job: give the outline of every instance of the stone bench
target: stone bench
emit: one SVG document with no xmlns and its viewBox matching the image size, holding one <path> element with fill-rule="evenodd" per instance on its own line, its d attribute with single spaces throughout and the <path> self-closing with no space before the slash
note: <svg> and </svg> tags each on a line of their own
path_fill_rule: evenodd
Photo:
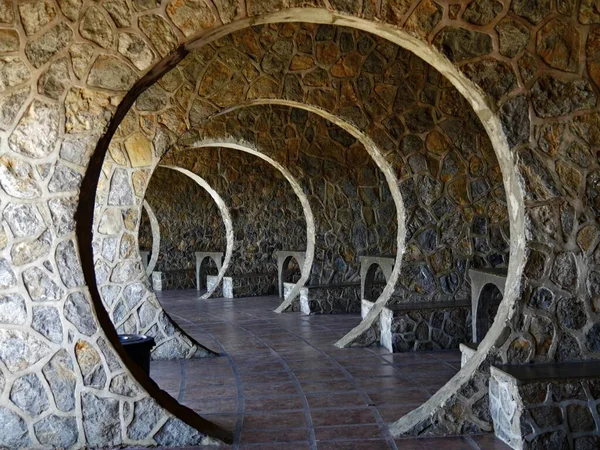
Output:
<svg viewBox="0 0 600 450">
<path fill-rule="evenodd" d="M 495 435 L 512 448 L 518 450 L 541 449 L 579 449 L 583 450 L 600 448 L 600 415 L 597 409 L 600 398 L 600 362 L 588 362 L 502 366 L 492 366 L 490 370 L 489 397 L 490 410 L 494 426 Z"/>
<path fill-rule="evenodd" d="M 452 302 L 408 303 L 391 305 L 383 308 L 380 319 L 380 345 L 392 352 L 426 351 L 459 348 L 459 343 L 471 341 L 471 305 L 470 300 Z"/>
<path fill-rule="evenodd" d="M 340 284 L 313 286 L 305 286 L 301 288 L 299 298 L 299 309 L 302 313 L 307 315 L 314 314 L 330 314 L 357 313 L 361 310 L 360 295 L 360 283 L 344 283 Z M 294 283 L 284 283 L 284 294 L 286 297 L 295 285 Z M 298 306 L 298 301 L 293 302 Z M 299 310 L 296 306 L 293 310 Z"/>
<path fill-rule="evenodd" d="M 216 265 L 217 271 L 221 270 L 222 266 L 223 252 L 195 252 L 195 265 L 196 287 L 197 290 L 201 290 L 204 286 L 202 285 L 202 281 L 204 278 L 204 274 L 202 271 L 202 263 L 207 259 L 212 259 Z"/>
<path fill-rule="evenodd" d="M 194 285 L 194 269 L 174 269 L 176 270 L 160 271 L 152 271 L 152 286 L 155 291 L 168 290 L 174 290 L 193 289 Z"/>
<path fill-rule="evenodd" d="M 301 270 L 304 265 L 305 261 L 305 251 L 283 251 L 276 251 L 275 255 L 277 259 L 278 279 L 278 293 L 280 298 L 285 298 L 285 289 L 284 285 L 286 282 L 284 281 L 289 273 L 289 264 L 292 258 L 296 260 Z"/>
<path fill-rule="evenodd" d="M 276 286 L 276 275 L 268 273 L 252 273 L 243 275 L 227 276 L 223 276 L 221 287 L 223 298 L 232 298 L 249 297 L 271 295 L 275 294 Z M 216 284 L 217 276 L 209 275 L 207 278 L 207 288 L 210 289 Z"/>
</svg>

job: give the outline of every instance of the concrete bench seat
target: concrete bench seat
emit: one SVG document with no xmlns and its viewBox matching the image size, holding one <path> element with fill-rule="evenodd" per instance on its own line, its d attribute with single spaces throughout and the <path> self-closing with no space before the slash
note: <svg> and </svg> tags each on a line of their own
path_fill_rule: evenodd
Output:
<svg viewBox="0 0 600 450">
<path fill-rule="evenodd" d="M 277 273 L 250 273 L 241 275 L 227 276 L 223 276 L 221 289 L 223 298 L 234 298 L 272 295 L 276 293 L 277 285 Z M 207 278 L 207 288 L 210 289 L 216 284 L 217 276 L 208 275 Z"/>
<path fill-rule="evenodd" d="M 327 285 L 308 285 L 301 288 L 300 292 L 299 301 L 294 302 L 296 306 L 292 309 L 299 310 L 305 315 L 315 314 L 330 314 L 357 313 L 361 310 L 360 294 L 361 284 L 357 282 L 344 283 Z M 293 283 L 284 283 L 284 293 L 285 299 L 295 284 Z"/>
<path fill-rule="evenodd" d="M 391 352 L 426 351 L 459 348 L 460 343 L 471 341 L 471 303 L 469 299 L 464 301 L 395 304 L 384 307 L 380 319 L 380 344 Z"/>
<path fill-rule="evenodd" d="M 512 448 L 518 450 L 541 449 L 600 449 L 600 417 L 597 410 L 600 399 L 600 361 L 585 362 L 492 366 L 490 370 L 489 397 L 490 410 L 496 436 Z"/>
</svg>

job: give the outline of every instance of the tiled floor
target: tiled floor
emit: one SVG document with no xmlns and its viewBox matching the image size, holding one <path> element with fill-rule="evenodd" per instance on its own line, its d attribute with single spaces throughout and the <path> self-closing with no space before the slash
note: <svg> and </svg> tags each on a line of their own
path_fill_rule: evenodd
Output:
<svg viewBox="0 0 600 450">
<path fill-rule="evenodd" d="M 165 291 L 159 296 L 163 305 L 181 327 L 201 343 L 222 354 L 219 358 L 197 360 L 152 362 L 151 376 L 164 390 L 204 417 L 234 432 L 234 449 L 280 449 L 284 450 L 321 449 L 396 449 L 409 450 L 448 449 L 491 450 L 508 448 L 491 435 L 418 439 L 392 439 L 386 424 L 419 406 L 459 370 L 460 356 L 457 351 L 442 352 L 391 354 L 380 347 L 339 349 L 332 344 L 361 320 L 357 315 L 302 316 L 298 314 L 277 314 L 272 311 L 280 303 L 276 297 L 197 300 L 197 291 Z"/>
</svg>

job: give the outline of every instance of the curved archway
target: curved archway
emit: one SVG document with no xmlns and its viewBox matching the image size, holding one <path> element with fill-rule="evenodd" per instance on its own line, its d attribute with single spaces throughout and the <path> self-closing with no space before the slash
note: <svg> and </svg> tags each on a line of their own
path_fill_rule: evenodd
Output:
<svg viewBox="0 0 600 450">
<path fill-rule="evenodd" d="M 525 261 L 525 208 L 520 178 L 499 116 L 490 105 L 491 103 L 481 89 L 470 80 L 451 62 L 437 50 L 429 46 L 419 38 L 386 23 L 374 23 L 368 20 L 339 14 L 329 11 L 317 8 L 309 10 L 292 9 L 267 15 L 251 22 L 233 24 L 225 30 L 221 29 L 215 34 L 210 33 L 185 46 L 190 50 L 201 47 L 223 35 L 252 24 L 267 24 L 277 22 L 292 22 L 303 21 L 322 24 L 332 24 L 360 29 L 380 36 L 412 52 L 435 68 L 451 82 L 468 102 L 480 120 L 490 140 L 501 170 L 508 204 L 511 241 L 506 293 L 499 309 L 496 320 L 475 354 L 456 376 L 425 403 L 398 421 L 392 428 L 393 433 L 399 435 L 418 429 L 420 424 L 459 390 L 462 385 L 467 382 L 484 362 L 496 341 L 501 338 L 503 331 L 517 309 L 513 307 L 518 298 Z M 344 338 L 335 345 L 351 345 L 352 339 Z M 374 307 L 359 326 L 365 330 L 364 324 L 368 317 L 374 317 Z M 399 270 L 399 263 L 393 271 Z"/>
<path fill-rule="evenodd" d="M 226 248 L 225 257 L 222 266 L 217 275 L 217 279 L 214 285 L 204 294 L 199 298 L 205 299 L 210 297 L 214 291 L 220 284 L 225 273 L 229 266 L 233 252 L 234 235 L 233 230 L 233 224 L 229 210 L 221 197 L 203 178 L 192 172 L 184 168 L 166 165 L 159 165 L 158 167 L 169 169 L 183 174 L 191 179 L 206 191 L 211 197 L 217 206 L 222 218 L 226 232 Z"/>
<path fill-rule="evenodd" d="M 283 21 L 305 20 L 310 21 L 321 21 L 324 23 L 333 23 L 338 20 L 340 24 L 345 19 L 347 23 L 363 20 L 370 30 L 384 30 L 379 32 L 389 32 L 397 37 L 400 32 L 400 38 L 407 40 L 412 38 L 417 42 L 414 47 L 417 54 L 426 54 L 430 51 L 432 60 L 443 58 L 438 51 L 429 49 L 427 42 L 425 37 L 412 37 L 406 32 L 401 31 L 392 24 L 378 24 L 375 20 L 379 20 L 401 24 L 408 28 L 412 25 L 404 25 L 405 17 L 413 10 L 407 5 L 406 14 L 402 14 L 395 11 L 387 16 L 385 15 L 390 12 L 382 7 L 382 2 L 379 2 L 377 8 L 373 8 L 373 4 L 369 4 L 365 3 L 364 12 L 359 11 L 360 6 L 355 9 L 350 5 L 345 5 L 339 8 L 347 8 L 347 14 L 363 14 L 371 20 L 353 19 L 348 15 L 341 12 L 332 12 L 328 11 L 324 8 L 316 8 L 308 10 L 294 9 L 288 9 L 278 13 L 274 13 L 263 18 L 257 19 L 252 18 L 239 20 L 231 25 L 220 26 L 222 23 L 226 23 L 237 18 L 238 11 L 231 12 L 229 9 L 226 13 L 219 12 L 223 18 L 216 21 L 215 29 L 210 33 L 206 33 L 208 37 L 226 33 L 228 29 L 247 27 L 254 23 L 261 23 L 278 20 Z M 510 295 L 506 296 L 501 308 L 502 321 L 497 320 L 492 331 L 485 340 L 485 344 L 478 354 L 478 361 L 469 365 L 470 370 L 465 370 L 463 374 L 471 374 L 473 369 L 482 362 L 486 352 L 490 350 L 493 342 L 499 338 L 500 332 L 506 329 L 510 330 L 506 320 L 521 311 L 516 306 L 516 300 L 523 266 L 525 242 L 524 231 L 524 213 L 523 211 L 521 190 L 516 179 L 516 169 L 510 165 L 512 171 L 509 175 L 515 175 L 512 179 L 510 204 L 512 206 L 510 210 L 511 220 L 511 233 L 512 237 L 511 248 L 511 255 L 508 285 Z M 91 220 L 87 220 L 81 216 L 90 215 L 93 208 L 93 192 L 95 190 L 100 169 L 96 155 L 90 163 L 88 171 L 91 175 L 92 182 L 85 180 L 81 184 L 81 194 L 79 198 L 79 204 L 76 217 L 77 225 L 77 236 L 80 246 L 74 250 L 76 260 L 78 252 L 91 252 L 91 239 L 88 228 L 91 229 Z M 183 58 L 186 49 L 183 47 L 173 53 L 174 57 L 170 56 L 162 60 L 151 69 L 148 73 L 148 77 L 141 83 L 136 85 L 131 96 L 126 98 L 123 104 L 125 111 L 129 106 L 127 102 L 135 98 L 140 91 L 144 89 L 144 83 L 155 81 L 157 77 L 166 71 L 170 66 Z M 94 303 L 93 306 L 96 310 L 102 309 L 102 305 L 98 300 L 97 286 L 95 284 L 93 272 L 91 268 L 93 267 L 93 260 L 85 255 L 81 255 L 81 264 L 84 268 L 85 280 L 91 290 Z M 252 8 L 248 6 L 248 12 L 243 6 L 239 12 L 239 17 L 245 17 L 247 13 L 251 15 L 259 14 L 279 8 L 284 8 L 288 5 L 280 2 L 274 2 L 256 7 L 256 1 Z M 483 101 L 482 105 L 478 113 L 482 117 L 489 114 L 492 118 L 492 122 L 501 125 L 494 110 L 495 109 L 485 107 L 485 95 L 480 93 L 477 89 L 475 83 L 465 84 L 469 89 L 473 89 L 472 95 L 476 96 Z M 170 47 L 160 47 L 160 54 L 164 55 L 168 53 L 170 49 L 175 48 L 182 39 L 183 34 L 179 32 L 176 36 L 174 33 Z M 108 137 L 114 132 L 122 117 L 118 113 L 124 109 L 122 107 L 116 114 L 112 123 L 107 132 Z M 100 159 L 104 156 L 109 141 L 103 138 L 99 143 L 97 152 Z M 107 329 L 106 333 L 113 345 L 118 347 L 114 334 L 111 330 L 110 324 L 105 324 L 103 320 L 99 320 Z M 77 86 L 86 85 L 82 77 L 78 75 L 82 83 L 77 81 L 73 78 L 65 83 L 66 89 Z M 24 37 L 21 29 L 17 34 L 21 39 L 21 51 L 28 42 L 32 42 L 37 37 Z M 101 134 L 105 132 L 103 119 L 101 125 L 92 126 L 88 127 L 86 131 L 92 130 L 97 131 Z M 92 107 L 96 107 L 107 100 L 103 97 L 101 100 L 95 99 L 91 101 Z M 34 84 L 43 72 L 40 70 L 35 72 L 35 76 L 31 76 L 31 84 Z M 58 13 L 56 21 L 52 26 L 57 22 L 64 26 L 67 20 Z M 504 156 L 499 155 L 499 160 L 502 157 L 506 158 L 506 165 L 512 164 L 509 153 L 504 151 Z M 450 62 L 446 61 L 447 65 L 457 72 L 458 76 L 462 76 L 461 80 L 466 80 Z M 56 129 L 63 126 L 62 118 L 57 119 Z M 425 36 L 429 33 L 417 26 L 418 31 Z M 82 166 L 86 166 L 87 163 L 86 156 L 82 156 Z M 59 146 L 53 141 L 53 147 L 57 155 Z M 117 52 L 113 50 L 109 50 L 113 53 L 109 56 L 116 59 Z M 465 30 L 461 24 L 455 24 L 458 30 Z M 164 21 L 167 27 L 173 27 L 164 19 L 158 18 Z M 502 129 L 498 126 L 496 132 L 502 135 Z M 67 213 L 68 220 L 72 221 L 72 214 Z M 64 53 L 56 52 L 57 56 L 64 57 Z M 500 150 L 505 151 L 508 148 L 505 144 Z M 89 206 L 81 206 L 87 199 Z M 104 116 L 110 119 L 111 113 L 109 112 Z M 148 67 L 152 62 L 143 65 L 144 68 Z M 185 35 L 194 34 L 186 30 Z M 73 266 L 79 268 L 77 260 Z M 55 55 L 48 55 L 48 61 Z M 131 76 L 132 80 L 136 78 L 137 74 Z M 79 22 L 74 19 L 76 28 Z M 464 92 L 462 93 L 470 99 L 471 97 Z M 96 137 L 93 137 L 92 143 L 96 142 Z M 30 99 L 37 94 L 31 93 Z M 523 90 L 528 91 L 530 86 L 528 86 Z M 212 9 L 216 12 L 216 7 L 213 5 Z M 21 110 L 25 109 L 23 101 Z M 22 115 L 22 111 L 14 116 Z M 514 305 L 514 315 L 511 311 Z M 122 355 L 123 351 L 116 351 Z M 436 398 L 436 400 L 444 400 L 441 398 Z M 502 13 L 506 14 L 507 8 Z M 164 9 L 159 12 L 164 14 Z M 105 91 L 111 92 L 110 88 Z M 111 91 L 118 91 L 118 89 L 114 89 Z M 8 121 L 14 122 L 12 118 Z M 73 184 L 78 185 L 78 181 Z M 23 291 L 24 287 L 19 287 Z M 465 381 L 464 376 L 461 381 Z M 93 45 L 88 42 L 87 45 Z M 42 128 L 43 131 L 48 128 Z M 15 20 L 11 17 L 11 21 Z M 59 163 L 55 163 L 57 167 Z M 147 383 L 143 386 L 147 387 Z M 15 12 L 13 7 L 12 12 Z M 203 31 L 198 34 L 204 33 Z"/>
<path fill-rule="evenodd" d="M 145 211 L 148 216 L 150 224 L 152 237 L 152 253 L 151 258 L 146 269 L 146 275 L 151 276 L 158 259 L 159 254 L 160 250 L 160 228 L 157 217 L 152 209 L 145 199 L 143 202 L 143 207 Z"/>
<path fill-rule="evenodd" d="M 203 275 L 207 275 L 203 269 L 207 264 L 209 270 L 216 269 L 217 273 L 209 274 L 216 276 L 221 269 L 222 265 L 222 260 L 221 256 L 213 255 L 205 255 L 200 257 L 199 258 L 197 254 L 196 263 L 197 290 L 202 290 L 202 283 Z"/>
<path fill-rule="evenodd" d="M 511 306 L 516 299 L 523 265 L 525 244 L 524 229 L 524 210 L 521 190 L 505 136 L 498 118 L 488 106 L 485 98 L 473 83 L 468 80 L 445 58 L 418 39 L 388 25 L 379 25 L 374 32 L 372 22 L 349 18 L 327 11 L 314 9 L 310 12 L 302 10 L 294 11 L 294 16 L 290 15 L 290 10 L 284 13 L 275 13 L 259 20 L 255 23 L 266 23 L 304 20 L 317 23 L 331 23 L 364 29 L 382 36 L 414 52 L 442 72 L 459 90 L 467 99 L 481 120 L 491 139 L 503 173 L 504 183 L 507 188 L 511 227 L 511 242 L 508 285 L 509 289 L 498 315 L 503 320 L 497 320 L 476 355 L 454 379 L 453 387 L 448 385 L 437 393 L 434 397 L 419 409 L 407 416 L 404 421 L 393 429 L 396 434 L 416 427 L 432 408 L 443 405 L 445 400 L 455 393 L 461 383 L 467 380 L 485 359 L 494 342 L 500 335 L 511 315 Z M 234 29 L 244 28 L 250 22 L 233 24 L 230 29 L 226 26 L 219 30 L 218 34 L 226 34 Z M 214 39 L 218 36 L 211 34 L 189 45 L 202 46 L 201 41 Z"/>
<path fill-rule="evenodd" d="M 281 173 L 291 186 L 293 190 L 300 202 L 304 213 L 306 224 L 306 237 L 307 241 L 306 258 L 301 271 L 302 275 L 288 296 L 277 309 L 278 312 L 282 312 L 290 306 L 292 302 L 299 294 L 301 289 L 308 279 L 313 262 L 315 250 L 315 220 L 308 199 L 304 193 L 301 185 L 296 179 L 284 166 L 247 143 L 240 144 L 235 142 L 212 140 L 207 140 L 201 141 L 197 141 L 190 145 L 184 146 L 190 148 L 213 148 L 218 147 L 227 148 L 240 151 L 251 154 L 267 162 Z M 217 284 L 221 282 L 224 272 L 220 271 L 220 276 L 217 280 Z M 226 257 L 223 267 L 229 266 L 229 260 Z"/>
<path fill-rule="evenodd" d="M 305 110 L 320 116 L 338 126 L 358 140 L 364 147 L 377 166 L 384 175 L 396 208 L 397 230 L 396 238 L 397 250 L 395 257 L 395 264 L 383 291 L 365 318 L 354 328 L 335 344 L 339 347 L 346 347 L 351 345 L 363 334 L 373 327 L 383 308 L 392 295 L 399 275 L 402 257 L 404 250 L 406 232 L 404 207 L 396 176 L 393 170 L 373 140 L 354 125 L 343 119 L 336 116 L 330 112 L 312 105 L 289 100 L 277 99 L 256 99 L 219 112 L 215 117 L 246 106 L 272 104 L 282 105 Z M 304 280 L 296 285 L 275 312 L 284 312 L 299 294 L 301 285 L 306 282 L 307 274 Z M 184 146 L 196 146 L 197 139 L 194 135 L 180 138 Z M 204 139 L 210 142 L 212 139 Z"/>
</svg>

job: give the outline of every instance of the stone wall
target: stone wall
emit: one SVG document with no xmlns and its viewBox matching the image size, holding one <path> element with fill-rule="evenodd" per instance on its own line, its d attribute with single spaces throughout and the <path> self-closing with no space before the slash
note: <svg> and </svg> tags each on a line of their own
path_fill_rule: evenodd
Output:
<svg viewBox="0 0 600 450">
<path fill-rule="evenodd" d="M 467 272 L 469 267 L 504 267 L 508 261 L 509 227 L 501 172 L 489 139 L 479 121 L 460 94 L 435 70 L 418 58 L 383 39 L 351 29 L 307 24 L 285 24 L 238 32 L 213 44 L 212 49 L 188 57 L 190 64 L 201 59 L 208 67 L 198 83 L 199 96 L 190 107 L 190 121 L 197 120 L 209 100 L 220 106 L 236 102 L 229 98 L 224 100 L 218 96 L 224 88 L 232 92 L 249 92 L 244 100 L 252 99 L 252 89 L 260 85 L 261 76 L 278 80 L 283 98 L 294 99 L 302 96 L 324 108 L 335 111 L 344 118 L 368 129 L 396 173 L 404 202 L 407 232 L 403 270 L 392 302 L 408 302 L 466 299 L 471 295 Z M 363 205 L 364 224 L 354 224 L 350 238 L 361 254 L 396 254 L 393 204 L 390 197 L 381 198 L 379 180 L 372 177 L 379 170 L 366 168 L 367 154 L 353 150 L 358 141 L 341 130 L 330 128 L 319 134 L 319 127 L 306 124 L 307 112 L 295 111 L 286 124 L 277 114 L 251 114 L 243 110 L 223 116 L 204 126 L 203 137 L 232 136 L 255 143 L 274 152 L 286 151 L 288 164 L 298 159 L 306 167 L 316 156 L 328 162 L 323 171 L 326 177 L 332 161 L 342 161 L 354 170 L 358 167 L 359 198 Z M 211 78 L 227 62 L 232 68 L 244 62 L 251 65 L 254 59 L 261 61 L 249 81 L 232 76 L 225 88 Z M 244 57 L 250 42 L 261 43 L 255 53 Z M 357 272 L 351 276 L 339 281 L 355 281 Z M 352 149 L 343 153 L 339 146 Z M 325 144 L 323 138 L 338 145 Z M 313 159 L 301 158 L 305 152 Z"/>
<path fill-rule="evenodd" d="M 362 145 L 340 128 L 316 115 L 292 108 L 257 106 L 244 109 L 220 119 L 230 127 L 227 131 L 234 135 L 243 131 L 248 143 L 258 143 L 260 138 L 252 138 L 252 130 L 270 136 L 279 152 L 265 150 L 266 154 L 273 157 L 290 171 L 301 185 L 309 201 L 316 224 L 316 253 L 308 284 L 322 285 L 359 280 L 359 255 L 388 253 L 395 250 L 395 210 L 385 180 Z M 281 179 L 269 186 L 266 175 L 273 171 L 267 163 L 259 163 L 257 158 L 231 150 L 223 149 L 217 161 L 210 157 L 210 149 L 173 150 L 164 157 L 164 163 L 191 168 L 210 183 L 223 197 L 232 210 L 236 211 L 236 202 L 244 206 L 241 212 L 248 211 L 239 224 L 234 217 L 234 228 L 245 231 L 249 225 L 258 230 L 264 229 L 262 241 L 282 242 L 270 248 L 253 249 L 254 257 L 261 265 L 247 263 L 246 250 L 233 258 L 229 273 L 240 274 L 266 269 L 276 272 L 275 250 L 305 250 L 306 227 L 299 204 L 294 208 L 290 197 L 294 196 L 285 180 Z M 251 192 L 255 188 L 264 199 L 273 199 L 269 205 L 272 224 L 261 215 L 266 203 Z M 262 184 L 257 188 L 251 187 L 259 178 Z M 230 192 L 235 185 L 239 185 L 236 192 Z"/>
<path fill-rule="evenodd" d="M 597 405 L 600 398 L 600 383 L 593 369 L 582 367 L 582 364 L 573 364 L 574 368 L 562 365 L 563 379 L 551 373 L 552 368 L 546 366 L 546 372 L 539 371 L 539 379 L 519 379 L 493 367 L 489 384 L 489 413 L 493 419 L 495 435 L 508 444 L 511 448 L 521 450 L 530 450 L 542 448 L 555 449 L 594 449 L 600 447 L 600 437 L 597 430 L 600 425 L 597 412 Z M 586 372 L 590 377 L 585 377 Z"/>
<path fill-rule="evenodd" d="M 2 80 L 0 103 L 0 197 L 3 216 L 0 237 L 2 294 L 12 306 L 7 310 L 27 312 L 2 318 L 2 349 L 17 345 L 25 359 L 4 352 L 0 369 L 3 378 L 2 415 L 13 422 L 0 445 L 11 448 L 38 445 L 42 419 L 30 417 L 26 404 L 13 404 L 8 395 L 16 385 L 26 394 L 36 393 L 33 383 L 15 384 L 25 375 L 45 377 L 43 369 L 53 358 L 65 355 L 76 397 L 75 409 L 50 415 L 77 423 L 77 447 L 98 445 L 98 436 L 105 445 L 193 445 L 194 441 L 165 421 L 166 432 L 131 442 L 119 430 L 128 425 L 131 403 L 108 390 L 85 385 L 73 344 L 83 338 L 100 357 L 103 368 L 120 359 L 110 343 L 116 338 L 109 323 L 101 319 L 103 312 L 91 269 L 89 235 L 95 184 L 113 129 L 108 122 L 118 124 L 140 90 L 125 93 L 152 67 L 142 84 L 148 85 L 182 59 L 189 46 L 179 46 L 195 36 L 217 30 L 224 33 L 248 24 L 240 19 L 255 18 L 293 7 L 307 7 L 290 13 L 294 20 L 310 20 L 328 21 L 361 26 L 403 43 L 443 70 L 471 101 L 491 136 L 502 167 L 511 222 L 511 263 L 506 299 L 490 335 L 451 386 L 391 428 L 393 433 L 471 432 L 489 428 L 489 417 L 478 416 L 475 406 L 486 400 L 490 361 L 519 363 L 597 358 L 600 348 L 600 326 L 597 313 L 600 271 L 598 256 L 598 181 L 600 170 L 596 157 L 600 135 L 598 58 L 600 17 L 596 1 L 439 1 L 323 2 L 319 0 L 282 2 L 247 0 L 244 4 L 220 0 L 209 3 L 169 1 L 81 2 L 34 0 L 25 2 L 0 1 Z M 322 108 L 353 122 L 385 150 L 385 135 L 360 111 L 354 120 L 329 100 L 343 89 L 301 88 L 291 76 L 288 84 L 269 77 L 252 78 L 255 67 L 239 66 L 253 82 L 253 90 L 219 90 L 230 95 L 209 106 L 206 113 L 246 99 L 270 99 L 286 98 Z M 161 154 L 169 144 L 166 127 L 186 131 L 182 118 L 191 85 L 185 84 L 173 109 L 136 116 L 136 126 L 152 132 L 151 147 L 134 155 Z M 53 343 L 33 327 L 33 311 L 41 297 L 57 310 L 43 323 L 64 329 Z M 162 84 L 173 91 L 205 69 L 205 61 L 180 65 L 181 84 Z M 18 223 L 40 222 L 35 229 L 11 225 L 3 213 L 20 209 L 30 211 Z M 141 398 L 159 397 L 136 371 Z M 42 383 L 51 406 L 65 388 Z M 95 324 L 95 335 L 84 338 L 73 323 Z M 248 52 L 261 51 L 252 29 L 248 28 Z M 156 408 L 156 415 L 144 414 L 144 418 L 158 417 L 156 426 L 168 416 L 164 409 Z M 340 73 L 349 66 L 336 55 Z M 94 434 L 94 430 L 115 430 L 110 436 Z M 196 104 L 194 118 L 207 117 Z M 70 299 L 80 301 L 76 308 L 64 307 Z M 282 20 L 282 15 L 262 17 L 267 21 Z M 69 445 L 73 440 L 67 439 L 54 445 Z M 60 379 L 47 371 L 49 381 Z M 195 41 L 197 50 L 207 41 Z M 95 397 L 103 404 L 101 415 Z M 76 232 L 74 214 L 79 209 Z M 142 414 L 142 404 L 132 414 Z M 112 148 L 115 155 L 125 150 Z"/>
<path fill-rule="evenodd" d="M 162 163 L 187 168 L 200 176 L 220 195 L 230 211 L 234 228 L 234 248 L 227 276 L 233 276 L 254 273 L 277 273 L 274 251 L 283 249 L 302 250 L 306 249 L 306 226 L 301 205 L 288 182 L 279 171 L 266 162 L 252 155 L 231 149 L 218 149 L 206 148 L 167 156 Z M 193 181 L 189 180 L 174 189 L 170 187 L 181 182 L 185 176 L 169 169 L 159 168 L 154 172 L 145 197 L 155 210 L 165 230 L 161 237 L 161 251 L 156 270 L 170 270 L 193 269 L 195 265 L 194 251 L 225 251 L 225 230 L 220 214 L 209 194 L 195 195 L 198 189 L 188 189 Z M 148 241 L 149 229 L 140 229 L 140 240 Z M 187 189 L 185 194 L 179 189 Z"/>
</svg>

